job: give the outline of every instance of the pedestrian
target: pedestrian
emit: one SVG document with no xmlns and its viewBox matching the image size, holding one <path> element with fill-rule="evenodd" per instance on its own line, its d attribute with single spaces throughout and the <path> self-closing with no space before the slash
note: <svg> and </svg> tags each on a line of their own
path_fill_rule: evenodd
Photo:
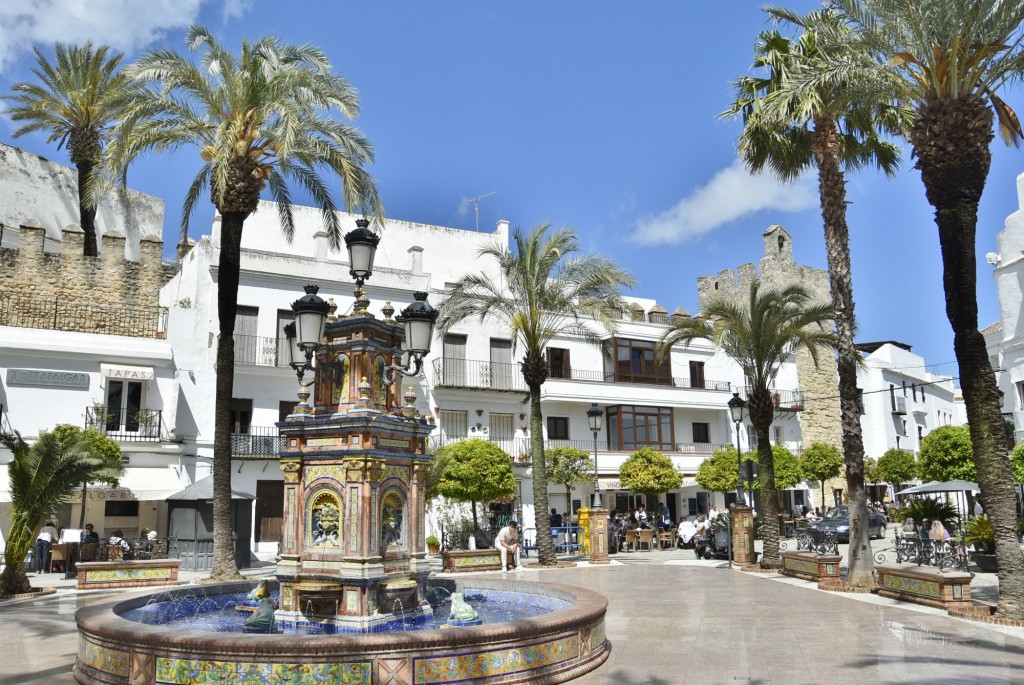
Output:
<svg viewBox="0 0 1024 685">
<path fill-rule="evenodd" d="M 495 540 L 495 546 L 499 551 L 501 559 L 502 570 L 507 572 L 510 552 L 513 558 L 515 570 L 521 570 L 520 555 L 520 548 L 518 536 L 518 526 L 517 521 L 511 520 L 508 525 L 502 528 L 498 533 Z"/>
<path fill-rule="evenodd" d="M 561 515 L 557 513 L 557 508 L 551 508 L 549 519 L 549 524 L 551 528 L 554 528 L 563 526 L 563 519 Z"/>
<path fill-rule="evenodd" d="M 48 521 L 42 528 L 37 536 L 35 544 L 35 568 L 37 575 L 48 572 L 48 566 L 52 543 L 58 538 L 58 532 L 53 521 Z"/>
<path fill-rule="evenodd" d="M 982 501 L 980 497 L 974 497 L 974 503 L 973 512 L 975 516 L 981 516 L 984 512 L 984 507 Z"/>
</svg>

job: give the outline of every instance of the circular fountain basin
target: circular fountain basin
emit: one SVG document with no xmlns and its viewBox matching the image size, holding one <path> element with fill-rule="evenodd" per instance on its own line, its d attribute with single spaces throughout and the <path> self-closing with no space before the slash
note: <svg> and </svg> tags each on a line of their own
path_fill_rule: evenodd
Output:
<svg viewBox="0 0 1024 685">
<path fill-rule="evenodd" d="M 526 618 L 441 629 L 399 630 L 371 633 L 318 635 L 296 634 L 251 634 L 196 629 L 196 625 L 154 624 L 137 622 L 156 599 L 215 604 L 252 588 L 252 582 L 198 586 L 133 596 L 79 610 L 76 616 L 79 633 L 78 654 L 74 674 L 78 683 L 188 685 L 206 685 L 214 683 L 342 683 L 346 685 L 430 685 L 442 683 L 559 683 L 575 678 L 599 666 L 609 656 L 603 623 L 608 601 L 598 593 L 572 586 L 483 579 L 431 579 L 431 585 L 448 592 L 497 597 L 505 602 L 562 607 Z"/>
</svg>

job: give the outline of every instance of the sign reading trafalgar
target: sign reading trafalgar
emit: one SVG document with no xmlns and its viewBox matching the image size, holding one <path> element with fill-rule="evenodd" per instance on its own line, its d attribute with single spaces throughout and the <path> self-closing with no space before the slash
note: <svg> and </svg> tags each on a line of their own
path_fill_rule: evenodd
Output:
<svg viewBox="0 0 1024 685">
<path fill-rule="evenodd" d="M 7 369 L 7 381 L 8 385 L 31 386 L 42 386 L 63 387 L 79 389 L 88 389 L 90 384 L 90 377 L 88 373 L 76 372 L 56 371 L 21 369 Z"/>
</svg>

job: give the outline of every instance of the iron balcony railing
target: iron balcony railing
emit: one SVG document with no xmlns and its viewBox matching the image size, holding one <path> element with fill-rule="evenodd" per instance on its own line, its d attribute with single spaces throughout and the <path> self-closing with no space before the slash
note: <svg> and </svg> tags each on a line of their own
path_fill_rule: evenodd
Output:
<svg viewBox="0 0 1024 685">
<path fill-rule="evenodd" d="M 508 438 L 495 438 L 483 433 L 458 436 L 432 436 L 429 440 L 429 447 L 433 449 L 459 441 L 476 438 L 486 440 L 497 445 L 512 458 L 513 463 L 529 463 L 530 459 L 531 439 L 527 436 Z M 571 447 L 590 453 L 597 452 L 631 452 L 639 449 L 645 445 L 624 446 L 612 445 L 606 440 L 599 440 L 595 443 L 592 439 L 572 440 L 564 439 L 545 439 L 544 444 L 545 450 L 560 447 Z M 727 448 L 730 445 L 706 442 L 698 443 L 676 443 L 673 448 L 663 449 L 662 451 L 671 454 L 710 454 L 715 451 Z"/>
<path fill-rule="evenodd" d="M 250 426 L 246 432 L 232 433 L 231 438 L 232 458 L 277 458 L 284 447 L 284 437 L 279 435 L 278 428 L 274 426 L 264 427 Z"/>
<path fill-rule="evenodd" d="M 57 297 L 33 297 L 0 292 L 0 325 L 27 328 L 82 332 L 133 337 L 162 338 L 166 336 L 167 309 L 162 307 L 114 307 L 98 305 L 90 302 Z"/>
<path fill-rule="evenodd" d="M 804 401 L 802 392 L 786 390 L 768 389 L 771 395 L 771 399 L 776 411 L 802 411 L 804 407 Z M 751 390 L 751 386 L 743 386 L 744 396 L 749 398 Z"/>
<path fill-rule="evenodd" d="M 485 389 L 525 391 L 526 387 L 519 364 L 471 360 L 444 357 L 433 361 L 435 384 L 439 386 Z M 615 373 L 551 365 L 548 370 L 550 379 L 614 383 L 627 383 L 650 384 L 729 392 L 730 382 L 705 379 L 630 376 L 617 378 Z"/>
<path fill-rule="evenodd" d="M 290 360 L 286 338 L 260 336 L 234 335 L 235 363 L 248 365 L 278 367 L 288 367 Z"/>
<path fill-rule="evenodd" d="M 162 410 L 143 408 L 127 411 L 100 405 L 86 407 L 85 428 L 93 428 L 105 433 L 110 438 L 120 442 L 158 442 L 162 440 L 163 433 Z"/>
<path fill-rule="evenodd" d="M 435 385 L 440 386 L 499 390 L 523 391 L 527 390 L 519 363 L 479 361 L 445 357 L 434 360 L 433 364 Z"/>
</svg>

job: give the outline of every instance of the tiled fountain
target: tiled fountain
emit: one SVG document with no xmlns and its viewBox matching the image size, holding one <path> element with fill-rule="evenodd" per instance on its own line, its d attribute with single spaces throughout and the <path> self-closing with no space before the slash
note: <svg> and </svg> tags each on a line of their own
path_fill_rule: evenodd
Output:
<svg viewBox="0 0 1024 685">
<path fill-rule="evenodd" d="M 196 623 L 182 616 L 213 615 L 241 600 L 253 583 L 211 585 L 131 597 L 78 612 L 79 650 L 74 674 L 79 683 L 205 685 L 216 683 L 335 683 L 347 685 L 424 685 L 436 683 L 554 683 L 572 679 L 602 664 L 609 651 L 604 635 L 605 598 L 595 592 L 563 586 L 481 579 L 429 580 L 424 538 L 426 438 L 433 428 L 414 409 L 415 395 L 385 381 L 404 336 L 389 304 L 383 308 L 383 320 L 371 316 L 359 291 L 353 316 L 327 321 L 317 355 L 312 407 L 303 402 L 280 428 L 285 445 L 279 457 L 285 480 L 283 529 L 275 596 L 278 603 L 268 634 L 245 633 L 217 622 Z M 445 621 L 443 599 L 457 591 L 471 604 L 507 607 L 506 619 L 474 625 Z M 419 294 L 408 310 L 426 305 L 424 294 Z"/>
</svg>

